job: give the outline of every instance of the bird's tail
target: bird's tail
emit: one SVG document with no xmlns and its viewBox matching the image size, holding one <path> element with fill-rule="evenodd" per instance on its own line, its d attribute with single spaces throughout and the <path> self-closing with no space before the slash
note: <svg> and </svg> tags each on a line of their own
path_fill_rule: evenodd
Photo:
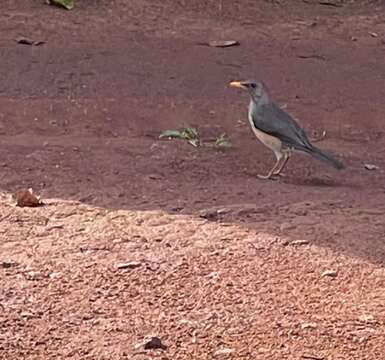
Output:
<svg viewBox="0 0 385 360">
<path fill-rule="evenodd" d="M 316 158 L 320 160 L 330 164 L 335 168 L 339 170 L 344 169 L 345 167 L 343 163 L 332 156 L 322 151 L 313 145 L 311 145 L 311 147 L 304 148 L 303 150 L 307 153 Z"/>
</svg>

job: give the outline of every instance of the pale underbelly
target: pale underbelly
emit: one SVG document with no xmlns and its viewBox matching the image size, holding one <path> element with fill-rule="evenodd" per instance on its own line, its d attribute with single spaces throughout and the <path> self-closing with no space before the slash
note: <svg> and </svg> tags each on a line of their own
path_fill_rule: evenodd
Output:
<svg viewBox="0 0 385 360">
<path fill-rule="evenodd" d="M 281 154 L 282 150 L 282 142 L 277 138 L 267 134 L 256 128 L 253 123 L 251 119 L 249 119 L 250 125 L 255 135 L 265 146 L 269 148 L 277 155 L 277 154 Z"/>
</svg>

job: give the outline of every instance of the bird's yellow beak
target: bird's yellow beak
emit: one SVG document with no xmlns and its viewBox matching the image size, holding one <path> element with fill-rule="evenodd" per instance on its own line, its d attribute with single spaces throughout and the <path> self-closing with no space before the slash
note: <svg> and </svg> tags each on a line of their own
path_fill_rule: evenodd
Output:
<svg viewBox="0 0 385 360">
<path fill-rule="evenodd" d="M 241 81 L 233 81 L 229 83 L 229 86 L 234 87 L 240 88 L 244 89 L 245 87 Z"/>
</svg>

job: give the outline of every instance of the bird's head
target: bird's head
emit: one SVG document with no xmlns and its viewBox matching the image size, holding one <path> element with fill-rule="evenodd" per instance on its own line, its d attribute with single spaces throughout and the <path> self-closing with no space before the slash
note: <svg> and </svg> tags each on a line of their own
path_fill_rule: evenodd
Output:
<svg viewBox="0 0 385 360">
<path fill-rule="evenodd" d="M 246 80 L 244 81 L 233 81 L 229 84 L 231 87 L 235 87 L 243 89 L 248 91 L 251 97 L 254 101 L 258 103 L 262 101 L 269 101 L 269 97 L 268 92 L 266 87 L 262 81 L 254 80 Z"/>
</svg>

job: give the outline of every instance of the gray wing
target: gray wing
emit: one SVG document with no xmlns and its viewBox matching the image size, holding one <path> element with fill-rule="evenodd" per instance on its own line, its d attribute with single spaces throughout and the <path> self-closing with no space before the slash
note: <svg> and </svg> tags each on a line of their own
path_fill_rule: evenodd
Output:
<svg viewBox="0 0 385 360">
<path fill-rule="evenodd" d="M 253 124 L 258 129 L 268 134 L 278 138 L 283 142 L 295 148 L 307 148 L 312 147 L 304 131 L 294 119 L 288 114 L 276 105 L 273 103 L 257 106 L 254 103 L 254 109 L 251 110 Z"/>
</svg>

